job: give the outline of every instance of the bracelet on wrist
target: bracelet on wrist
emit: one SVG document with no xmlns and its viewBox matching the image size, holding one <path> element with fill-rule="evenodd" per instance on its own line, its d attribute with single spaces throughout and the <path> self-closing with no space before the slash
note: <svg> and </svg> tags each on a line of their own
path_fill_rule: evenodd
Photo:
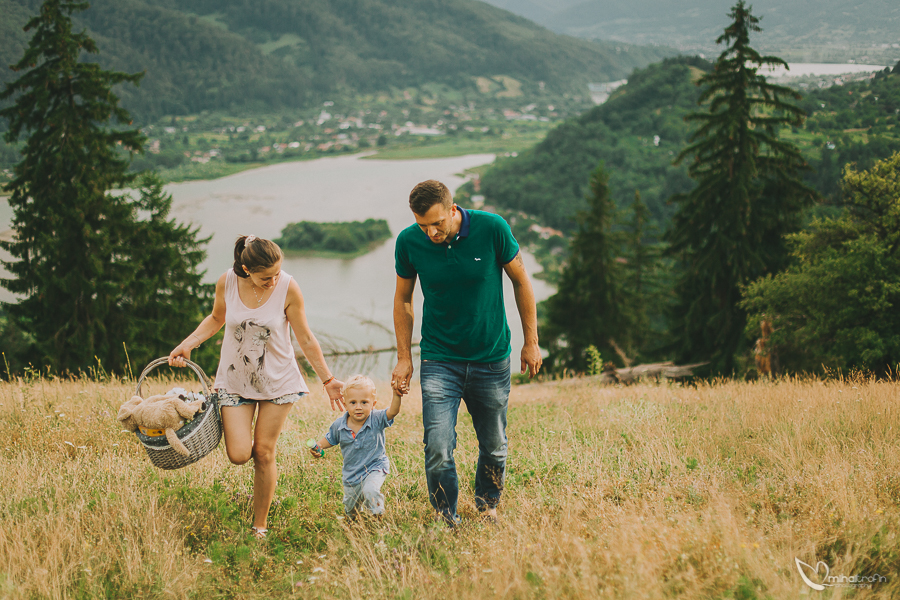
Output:
<svg viewBox="0 0 900 600">
<path fill-rule="evenodd" d="M 322 382 L 324 388 L 325 385 L 326 386 L 335 379 L 335 376 L 333 374 L 332 376 Z"/>
</svg>

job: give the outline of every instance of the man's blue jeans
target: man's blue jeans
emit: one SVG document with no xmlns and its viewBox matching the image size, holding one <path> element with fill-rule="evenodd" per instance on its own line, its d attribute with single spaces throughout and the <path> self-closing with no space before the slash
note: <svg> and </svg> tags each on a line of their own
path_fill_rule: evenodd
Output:
<svg viewBox="0 0 900 600">
<path fill-rule="evenodd" d="M 475 501 L 479 510 L 496 507 L 503 489 L 507 453 L 507 409 L 511 382 L 510 359 L 495 363 L 456 363 L 422 360 L 421 374 L 426 476 L 431 504 L 450 523 L 458 522 L 457 507 L 459 487 L 454 455 L 456 444 L 456 426 L 460 401 L 464 400 L 472 419 L 479 445 L 479 455 L 475 478 Z"/>
</svg>

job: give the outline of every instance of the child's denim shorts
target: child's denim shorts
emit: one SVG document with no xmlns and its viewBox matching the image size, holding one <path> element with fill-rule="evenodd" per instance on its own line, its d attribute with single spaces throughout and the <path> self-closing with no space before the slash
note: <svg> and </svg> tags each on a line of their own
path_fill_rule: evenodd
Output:
<svg viewBox="0 0 900 600">
<path fill-rule="evenodd" d="M 220 407 L 233 407 L 261 402 L 270 402 L 277 405 L 290 404 L 297 402 L 301 398 L 309 394 L 305 392 L 293 393 L 284 395 L 273 399 L 265 400 L 257 400 L 244 398 L 239 395 L 226 392 L 223 390 L 218 390 L 217 393 Z"/>
</svg>

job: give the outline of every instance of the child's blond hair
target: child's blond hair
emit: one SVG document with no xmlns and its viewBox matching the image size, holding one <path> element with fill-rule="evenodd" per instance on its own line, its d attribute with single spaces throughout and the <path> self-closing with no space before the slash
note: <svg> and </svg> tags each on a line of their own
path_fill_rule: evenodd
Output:
<svg viewBox="0 0 900 600">
<path fill-rule="evenodd" d="M 346 394 L 350 389 L 357 388 L 367 388 L 371 389 L 372 395 L 374 398 L 376 394 L 376 388 L 373 380 L 367 376 L 361 374 L 357 374 L 350 377 L 344 384 L 342 390 L 342 394 Z"/>
</svg>

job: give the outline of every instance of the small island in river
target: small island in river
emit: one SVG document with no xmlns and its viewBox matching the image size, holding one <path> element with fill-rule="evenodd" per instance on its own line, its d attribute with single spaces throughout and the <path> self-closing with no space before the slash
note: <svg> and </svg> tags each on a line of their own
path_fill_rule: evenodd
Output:
<svg viewBox="0 0 900 600">
<path fill-rule="evenodd" d="M 392 236 L 386 220 L 380 219 L 368 219 L 363 221 L 321 223 L 305 221 L 287 224 L 282 230 L 281 237 L 275 240 L 286 253 L 296 255 L 309 255 L 329 257 L 349 258 L 367 253 L 388 239 Z"/>
</svg>

